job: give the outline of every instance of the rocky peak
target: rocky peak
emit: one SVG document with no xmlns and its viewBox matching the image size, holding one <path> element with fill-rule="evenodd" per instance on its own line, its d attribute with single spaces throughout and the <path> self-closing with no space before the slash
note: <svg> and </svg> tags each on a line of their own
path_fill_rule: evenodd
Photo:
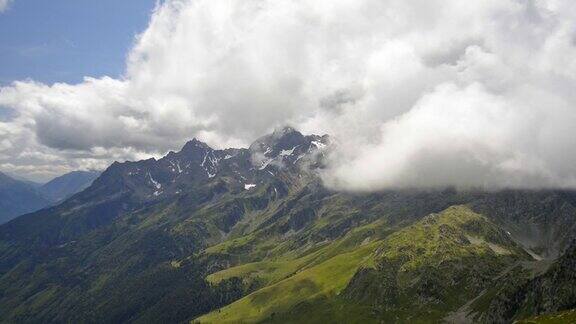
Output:
<svg viewBox="0 0 576 324">
<path fill-rule="evenodd" d="M 290 127 L 286 127 L 284 128 L 275 130 L 272 134 L 266 135 L 256 140 L 250 147 L 250 151 L 254 153 L 261 153 L 265 156 L 269 157 L 276 156 L 283 150 L 289 150 L 297 146 L 305 143 L 305 137 L 301 133 Z"/>
<path fill-rule="evenodd" d="M 213 150 L 210 146 L 194 137 L 193 139 L 187 142 L 183 147 L 179 153 L 194 152 L 200 151 L 204 152 L 207 150 Z"/>
<path fill-rule="evenodd" d="M 284 126 L 286 127 L 276 129 L 273 131 L 272 136 L 278 138 L 292 134 L 297 134 L 302 135 L 300 132 L 289 126 Z"/>
<path fill-rule="evenodd" d="M 251 145 L 249 150 L 241 149 L 214 150 L 205 143 L 195 138 L 187 142 L 179 152 L 171 152 L 160 160 L 152 159 L 134 162 L 113 163 L 93 184 L 93 189 L 101 188 L 101 194 L 110 195 L 126 192 L 133 192 L 139 200 L 159 199 L 180 193 L 184 188 L 203 181 L 211 181 L 221 176 L 242 179 L 243 182 L 256 183 L 256 178 L 271 175 L 271 168 L 297 167 L 303 163 L 313 166 L 318 165 L 319 158 L 327 143 L 326 138 L 315 135 L 305 136 L 291 127 L 286 127 L 266 136 L 260 138 Z"/>
<path fill-rule="evenodd" d="M 259 169 L 264 169 L 270 166 L 282 166 L 291 165 L 308 160 L 317 159 L 314 153 L 324 149 L 328 143 L 327 136 L 310 135 L 306 136 L 291 127 L 285 127 L 276 130 L 271 134 L 262 137 L 256 140 L 249 148 L 254 166 Z"/>
</svg>

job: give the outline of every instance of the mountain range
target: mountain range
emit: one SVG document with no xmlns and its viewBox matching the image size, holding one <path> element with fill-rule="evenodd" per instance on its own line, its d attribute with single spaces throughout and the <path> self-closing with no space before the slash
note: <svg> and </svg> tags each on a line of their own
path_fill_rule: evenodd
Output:
<svg viewBox="0 0 576 324">
<path fill-rule="evenodd" d="M 50 201 L 37 190 L 37 187 L 30 183 L 15 179 L 5 174 L 0 172 L 0 224 L 8 221 L 19 215 L 25 214 L 42 208 L 50 204 Z"/>
<path fill-rule="evenodd" d="M 55 178 L 40 187 L 39 190 L 45 197 L 56 203 L 62 201 L 79 192 L 80 192 L 90 186 L 95 179 L 101 174 L 97 171 L 73 171 Z"/>
<path fill-rule="evenodd" d="M 564 190 L 457 191 L 451 188 L 432 190 L 387 190 L 371 193 L 333 191 L 323 185 L 320 175 L 332 145 L 330 136 L 304 135 L 289 127 L 257 139 L 249 148 L 217 150 L 194 138 L 178 152 L 169 152 L 164 158 L 111 164 L 89 187 L 56 205 L 17 218 L 0 227 L 0 321 L 14 323 L 42 322 L 133 323 L 179 322 L 210 323 L 508 323 L 518 320 L 546 321 L 548 314 L 570 315 L 576 304 L 576 242 L 576 192 Z"/>
<path fill-rule="evenodd" d="M 40 184 L 16 177 L 7 175 L 0 172 L 0 224 L 4 223 L 20 215 L 36 211 L 59 202 L 72 195 L 83 190 L 89 186 L 95 178 L 99 177 L 99 172 L 93 171 L 74 171 L 58 177 L 45 184 Z"/>
</svg>

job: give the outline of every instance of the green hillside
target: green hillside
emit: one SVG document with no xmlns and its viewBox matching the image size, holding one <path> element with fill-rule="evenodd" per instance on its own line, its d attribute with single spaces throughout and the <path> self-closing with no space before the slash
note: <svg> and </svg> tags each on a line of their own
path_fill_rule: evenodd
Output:
<svg viewBox="0 0 576 324">
<path fill-rule="evenodd" d="M 557 324 L 576 323 L 576 310 L 571 310 L 553 314 L 538 316 L 532 318 L 521 320 L 514 322 L 517 324 Z"/>
<path fill-rule="evenodd" d="M 270 321 L 291 322 L 321 322 L 325 320 L 326 312 L 339 315 L 331 319 L 346 322 L 360 322 L 386 320 L 437 321 L 488 286 L 501 269 L 516 261 L 529 258 L 517 245 L 487 219 L 463 206 L 454 206 L 438 214 L 431 214 L 415 224 L 385 237 L 368 235 L 368 229 L 376 230 L 379 234 L 386 229 L 382 224 L 373 224 L 353 231 L 343 238 L 302 257 L 243 264 L 207 276 L 212 283 L 226 278 L 237 277 L 248 283 L 257 282 L 264 287 L 229 305 L 200 318 L 192 322 L 209 323 L 254 323 Z M 424 299 L 420 307 L 414 308 L 413 300 Z M 332 311 L 316 312 L 319 308 Z"/>
</svg>

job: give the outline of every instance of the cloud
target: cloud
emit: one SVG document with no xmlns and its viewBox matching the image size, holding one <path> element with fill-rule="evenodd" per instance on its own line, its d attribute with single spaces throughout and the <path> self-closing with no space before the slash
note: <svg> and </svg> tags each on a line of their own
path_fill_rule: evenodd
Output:
<svg viewBox="0 0 576 324">
<path fill-rule="evenodd" d="M 109 163 L 113 159 L 128 159 L 165 153 L 195 135 L 218 147 L 243 145 L 276 127 L 289 123 L 307 132 L 332 134 L 339 144 L 323 177 L 326 183 L 335 188 L 353 190 L 375 190 L 394 187 L 430 187 L 452 185 L 463 187 L 576 187 L 575 107 L 576 55 L 576 26 L 570 14 L 576 7 L 570 0 L 537 1 L 503 0 L 470 1 L 450 0 L 344 0 L 340 1 L 268 0 L 168 0 L 157 6 L 147 29 L 137 38 L 128 58 L 123 78 L 87 78 L 81 83 L 48 85 L 22 80 L 0 90 L 0 106 L 13 110 L 9 118 L 0 118 L 0 167 L 28 168 L 42 174 Z"/>
<path fill-rule="evenodd" d="M 366 144 L 355 150 L 346 150 L 356 155 L 348 156 L 344 153 L 338 154 L 336 168 L 327 175 L 327 179 L 332 185 L 345 189 L 370 190 L 394 187 L 432 187 L 457 186 L 462 188 L 479 187 L 489 188 L 500 187 L 572 187 L 576 184 L 572 168 L 558 164 L 559 157 L 574 162 L 574 157 L 552 150 L 549 155 L 542 153 L 557 144 L 569 149 L 570 143 L 568 139 L 563 143 L 559 143 L 560 130 L 549 139 L 542 133 L 548 122 L 544 120 L 558 113 L 561 117 L 566 111 L 549 112 L 548 107 L 517 105 L 509 99 L 491 93 L 479 82 L 463 88 L 453 84 L 443 84 L 423 96 L 412 109 L 393 121 L 383 124 L 380 129 L 380 138 L 374 144 Z M 576 119 L 562 121 L 554 120 L 555 125 L 567 127 Z"/>
<path fill-rule="evenodd" d="M 2 13 L 7 10 L 9 6 L 12 1 L 13 0 L 0 0 L 0 13 Z"/>
</svg>

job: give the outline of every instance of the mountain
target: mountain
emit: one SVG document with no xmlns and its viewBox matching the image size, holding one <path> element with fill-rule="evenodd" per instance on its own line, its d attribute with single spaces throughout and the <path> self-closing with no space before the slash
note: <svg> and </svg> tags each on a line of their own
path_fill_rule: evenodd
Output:
<svg viewBox="0 0 576 324">
<path fill-rule="evenodd" d="M 21 215 L 36 211 L 54 204 L 63 200 L 85 189 L 98 177 L 99 173 L 94 171 L 75 171 L 58 177 L 43 185 L 20 178 L 9 176 L 0 172 L 0 225 Z"/>
<path fill-rule="evenodd" d="M 42 183 L 33 181 L 26 178 L 18 175 L 16 174 L 9 173 L 5 175 L 11 178 L 27 184 L 35 188 L 38 188 L 42 186 L 44 184 Z"/>
<path fill-rule="evenodd" d="M 547 314 L 576 309 L 576 239 L 560 258 L 550 265 L 549 269 L 535 275 L 527 274 L 523 275 L 517 275 L 513 285 L 499 289 L 494 293 L 483 318 L 486 322 L 495 323 L 504 323 L 514 319 L 523 318 L 529 315 L 535 315 Z"/>
<path fill-rule="evenodd" d="M 100 175 L 100 172 L 94 171 L 74 171 L 58 177 L 41 186 L 39 190 L 44 196 L 54 202 L 59 202 L 89 187 L 94 180 Z"/>
<path fill-rule="evenodd" d="M 28 183 L 23 181 L 17 180 L 0 172 L 0 224 L 4 223 L 22 214 L 28 213 L 42 208 L 50 204 L 50 201 L 43 196 L 35 187 Z"/>
<path fill-rule="evenodd" d="M 162 158 L 112 164 L 85 190 L 52 207 L 20 217 L 0 227 L 0 322 L 65 322 L 150 323 L 171 322 L 230 323 L 314 323 L 319 322 L 374 323 L 489 322 L 492 318 L 506 322 L 551 311 L 565 311 L 568 303 L 542 309 L 529 302 L 505 303 L 506 297 L 541 275 L 551 275 L 533 285 L 551 287 L 574 284 L 568 273 L 571 240 L 576 234 L 576 192 L 545 190 L 536 191 L 464 192 L 453 190 L 389 190 L 373 193 L 337 192 L 323 186 L 320 175 L 331 147 L 329 136 L 304 135 L 291 128 L 285 128 L 256 140 L 249 148 L 216 150 L 195 139 Z M 507 309 L 506 316 L 500 316 L 497 309 Z"/>
</svg>

